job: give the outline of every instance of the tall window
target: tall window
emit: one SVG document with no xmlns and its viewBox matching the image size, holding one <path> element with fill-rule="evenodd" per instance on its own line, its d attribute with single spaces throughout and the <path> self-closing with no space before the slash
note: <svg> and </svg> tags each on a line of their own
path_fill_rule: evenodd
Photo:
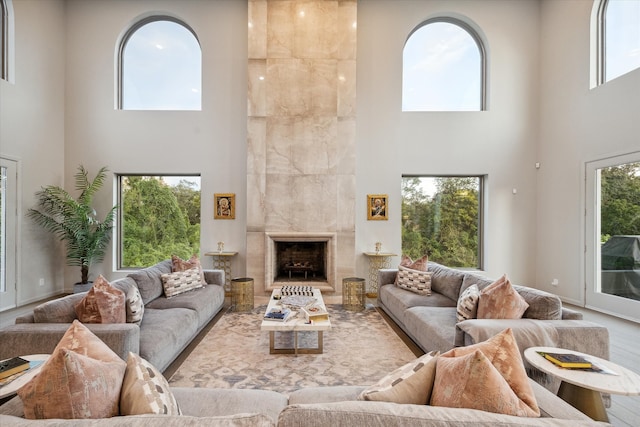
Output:
<svg viewBox="0 0 640 427">
<path fill-rule="evenodd" d="M 16 261 L 17 243 L 17 161 L 0 158 L 0 272 L 0 311 L 11 308 L 16 307 L 16 283 L 17 265 Z"/>
<path fill-rule="evenodd" d="M 601 72 L 601 83 L 607 82 L 631 71 L 640 68 L 640 0 L 601 0 L 599 14 L 599 31 L 600 43 L 599 52 Z"/>
<path fill-rule="evenodd" d="M 482 226 L 483 176 L 412 176 L 402 178 L 402 253 L 415 258 L 429 253 L 430 260 L 454 267 L 482 268 Z"/>
<path fill-rule="evenodd" d="M 412 32 L 405 44 L 403 51 L 403 78 L 402 111 L 480 111 L 486 109 L 485 96 L 485 84 L 486 72 L 484 47 L 477 33 L 464 22 L 450 18 L 437 18 L 425 22 Z"/>
<path fill-rule="evenodd" d="M 118 222 L 119 246 L 119 269 L 146 267 L 168 258 L 174 254 L 186 258 L 199 253 L 200 241 L 200 176 L 160 176 L 118 175 L 120 217 Z"/>
<path fill-rule="evenodd" d="M 174 18 L 163 16 L 156 16 L 141 21 L 132 27 L 125 35 L 121 43 L 119 59 L 120 63 L 119 88 L 120 101 L 119 108 L 127 110 L 201 110 L 201 48 L 196 35 L 192 29 L 184 23 Z"/>
</svg>

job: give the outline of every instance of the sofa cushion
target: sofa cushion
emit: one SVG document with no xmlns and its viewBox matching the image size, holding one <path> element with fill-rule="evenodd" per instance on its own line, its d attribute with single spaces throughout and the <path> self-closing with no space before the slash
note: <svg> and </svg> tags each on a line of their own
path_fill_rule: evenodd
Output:
<svg viewBox="0 0 640 427">
<path fill-rule="evenodd" d="M 91 288 L 82 299 L 75 305 L 75 309 L 78 319 L 84 323 L 126 323 L 125 293 L 114 287 L 100 274 Z"/>
<path fill-rule="evenodd" d="M 203 328 L 222 307 L 225 299 L 225 294 L 223 286 L 215 285 L 210 285 L 198 289 L 192 292 L 183 293 L 170 298 L 162 296 L 149 303 L 146 307 L 150 309 L 187 308 L 192 310 L 198 315 L 198 328 Z"/>
<path fill-rule="evenodd" d="M 161 277 L 164 290 L 164 295 L 168 298 L 196 289 L 200 288 L 204 286 L 203 282 L 201 278 L 200 270 L 196 267 L 184 271 L 180 271 L 164 274 Z"/>
<path fill-rule="evenodd" d="M 424 295 L 426 296 L 431 295 L 431 273 L 423 271 L 415 270 L 400 265 L 397 277 L 397 286 L 420 295 Z"/>
<path fill-rule="evenodd" d="M 87 293 L 77 293 L 43 303 L 34 308 L 34 323 L 70 323 L 77 318 L 75 310 L 75 306 Z"/>
<path fill-rule="evenodd" d="M 384 377 L 375 384 L 362 391 L 358 398 L 359 400 L 380 401 L 394 402 L 401 404 L 420 404 L 424 405 L 429 403 L 431 395 L 431 390 L 434 382 L 437 356 L 437 352 L 430 352 L 400 367 Z"/>
<path fill-rule="evenodd" d="M 528 306 L 522 317 L 543 320 L 558 320 L 562 319 L 562 303 L 559 296 L 540 290 L 523 286 L 513 285 L 513 287 L 518 293 L 527 302 Z"/>
<path fill-rule="evenodd" d="M 164 291 L 162 285 L 161 274 L 171 273 L 171 260 L 165 260 L 153 266 L 149 267 L 131 273 L 127 276 L 134 280 L 142 296 L 143 302 L 145 304 L 162 295 Z"/>
<path fill-rule="evenodd" d="M 120 415 L 127 415 L 150 414 L 180 415 L 179 407 L 166 379 L 156 368 L 147 361 L 135 354 L 130 352 L 127 359 L 126 369 L 122 386 L 120 401 Z"/>
<path fill-rule="evenodd" d="M 460 290 L 464 276 L 463 272 L 449 268 L 433 262 L 429 262 L 428 271 L 432 272 L 431 279 L 431 287 L 432 291 L 437 292 L 448 297 L 456 304 L 460 293 Z"/>
<path fill-rule="evenodd" d="M 426 352 L 436 350 L 442 352 L 448 351 L 454 346 L 456 325 L 456 307 L 429 307 L 417 306 L 407 309 L 404 314 L 405 332 Z"/>
<path fill-rule="evenodd" d="M 476 318 L 477 314 L 477 309 L 480 296 L 480 291 L 477 285 L 474 284 L 463 291 L 460 295 L 457 305 L 457 319 L 459 322 L 470 319 Z"/>
<path fill-rule="evenodd" d="M 81 418 L 103 418 L 118 415 L 119 397 L 126 364 L 98 338 L 76 319 L 65 334 L 37 375 L 17 392 L 23 402 L 25 417 L 31 419 L 58 418 L 66 419 Z"/>
<path fill-rule="evenodd" d="M 539 416 L 540 414 L 533 391 L 529 382 L 521 355 L 511 329 L 506 329 L 486 341 L 465 347 L 457 347 L 439 356 L 444 358 L 464 356 L 473 353 L 477 350 L 481 351 L 503 377 L 521 401 L 521 410 L 529 416 Z"/>
<path fill-rule="evenodd" d="M 505 274 L 503 276 L 490 285 L 483 289 L 480 294 L 480 298 L 478 303 L 477 318 L 482 319 L 520 319 L 528 307 L 527 303 L 524 299 L 512 286 L 510 281 Z"/>
</svg>

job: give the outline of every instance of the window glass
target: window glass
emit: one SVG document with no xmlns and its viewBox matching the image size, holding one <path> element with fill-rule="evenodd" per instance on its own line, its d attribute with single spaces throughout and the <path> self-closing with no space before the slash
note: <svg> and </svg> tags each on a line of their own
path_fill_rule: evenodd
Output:
<svg viewBox="0 0 640 427">
<path fill-rule="evenodd" d="M 119 269 L 146 267 L 169 258 L 174 254 L 186 259 L 195 254 L 199 254 L 200 244 L 200 176 L 160 176 L 118 175 L 119 191 L 120 221 L 118 221 L 119 249 Z"/>
<path fill-rule="evenodd" d="M 121 85 L 122 109 L 129 110 L 201 110 L 201 50 L 197 39 L 192 31 L 182 23 L 162 19 L 149 22 L 137 28 L 124 39 L 121 59 Z"/>
<path fill-rule="evenodd" d="M 604 27 L 604 41 L 605 73 L 604 80 L 609 81 L 640 67 L 640 1 L 620 0 L 610 0 L 605 4 Z"/>
<path fill-rule="evenodd" d="M 482 55 L 478 40 L 466 29 L 456 23 L 440 21 L 434 21 L 423 25 L 412 33 L 406 43 L 403 52 L 403 78 L 402 111 L 478 111 L 484 109 L 483 90 L 484 69 Z"/>
<path fill-rule="evenodd" d="M 442 264 L 454 267 L 482 268 L 482 230 L 481 223 L 483 176 L 457 176 L 453 177 L 441 176 L 415 176 L 402 178 L 402 253 L 415 259 L 429 253 L 429 259 Z"/>
</svg>

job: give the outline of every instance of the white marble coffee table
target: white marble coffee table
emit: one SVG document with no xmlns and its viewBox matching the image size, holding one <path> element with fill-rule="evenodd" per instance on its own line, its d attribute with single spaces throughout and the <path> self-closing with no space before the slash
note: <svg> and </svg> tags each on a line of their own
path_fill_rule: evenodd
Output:
<svg viewBox="0 0 640 427">
<path fill-rule="evenodd" d="M 297 315 L 285 321 L 281 321 L 263 320 L 261 324 L 261 330 L 270 332 L 270 354 L 319 354 L 323 353 L 323 332 L 331 329 L 331 325 L 330 318 L 326 320 L 307 323 L 303 314 L 300 309 L 292 308 L 293 311 L 298 311 Z M 298 348 L 298 331 L 316 331 L 318 335 L 317 340 L 318 344 L 316 348 Z M 290 348 L 275 348 L 275 332 L 293 332 L 294 336 L 294 345 Z M 273 298 L 280 295 L 280 290 L 277 289 L 273 291 L 268 305 L 265 314 L 273 308 L 281 306 L 281 300 Z M 313 288 L 313 296 L 316 300 L 316 303 L 326 310 L 326 307 L 319 289 Z"/>
<path fill-rule="evenodd" d="M 608 422 L 608 417 L 601 396 L 601 392 L 622 395 L 640 395 L 640 375 L 612 362 L 587 354 L 565 349 L 548 347 L 532 347 L 525 350 L 524 355 L 527 361 L 540 370 L 562 380 L 558 393 L 558 396 L 595 420 Z M 537 352 L 562 353 L 571 353 L 580 355 L 595 365 L 616 374 L 610 374 L 574 369 L 568 369 L 560 367 L 549 361 Z"/>
</svg>

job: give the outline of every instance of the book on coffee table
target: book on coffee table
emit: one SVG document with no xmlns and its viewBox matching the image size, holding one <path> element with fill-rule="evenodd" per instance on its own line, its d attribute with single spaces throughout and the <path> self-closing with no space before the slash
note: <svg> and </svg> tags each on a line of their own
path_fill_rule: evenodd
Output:
<svg viewBox="0 0 640 427">
<path fill-rule="evenodd" d="M 0 362 L 0 379 L 6 378 L 10 376 L 29 369 L 29 361 L 19 357 L 16 357 Z"/>
<path fill-rule="evenodd" d="M 267 312 L 264 316 L 264 320 L 275 321 L 286 321 L 291 315 L 291 310 L 287 308 L 273 308 Z"/>
<path fill-rule="evenodd" d="M 566 368 L 583 369 L 587 369 L 592 367 L 592 363 L 583 357 L 576 354 L 570 353 L 551 353 L 541 352 L 541 355 L 553 363 L 561 367 Z"/>
</svg>

